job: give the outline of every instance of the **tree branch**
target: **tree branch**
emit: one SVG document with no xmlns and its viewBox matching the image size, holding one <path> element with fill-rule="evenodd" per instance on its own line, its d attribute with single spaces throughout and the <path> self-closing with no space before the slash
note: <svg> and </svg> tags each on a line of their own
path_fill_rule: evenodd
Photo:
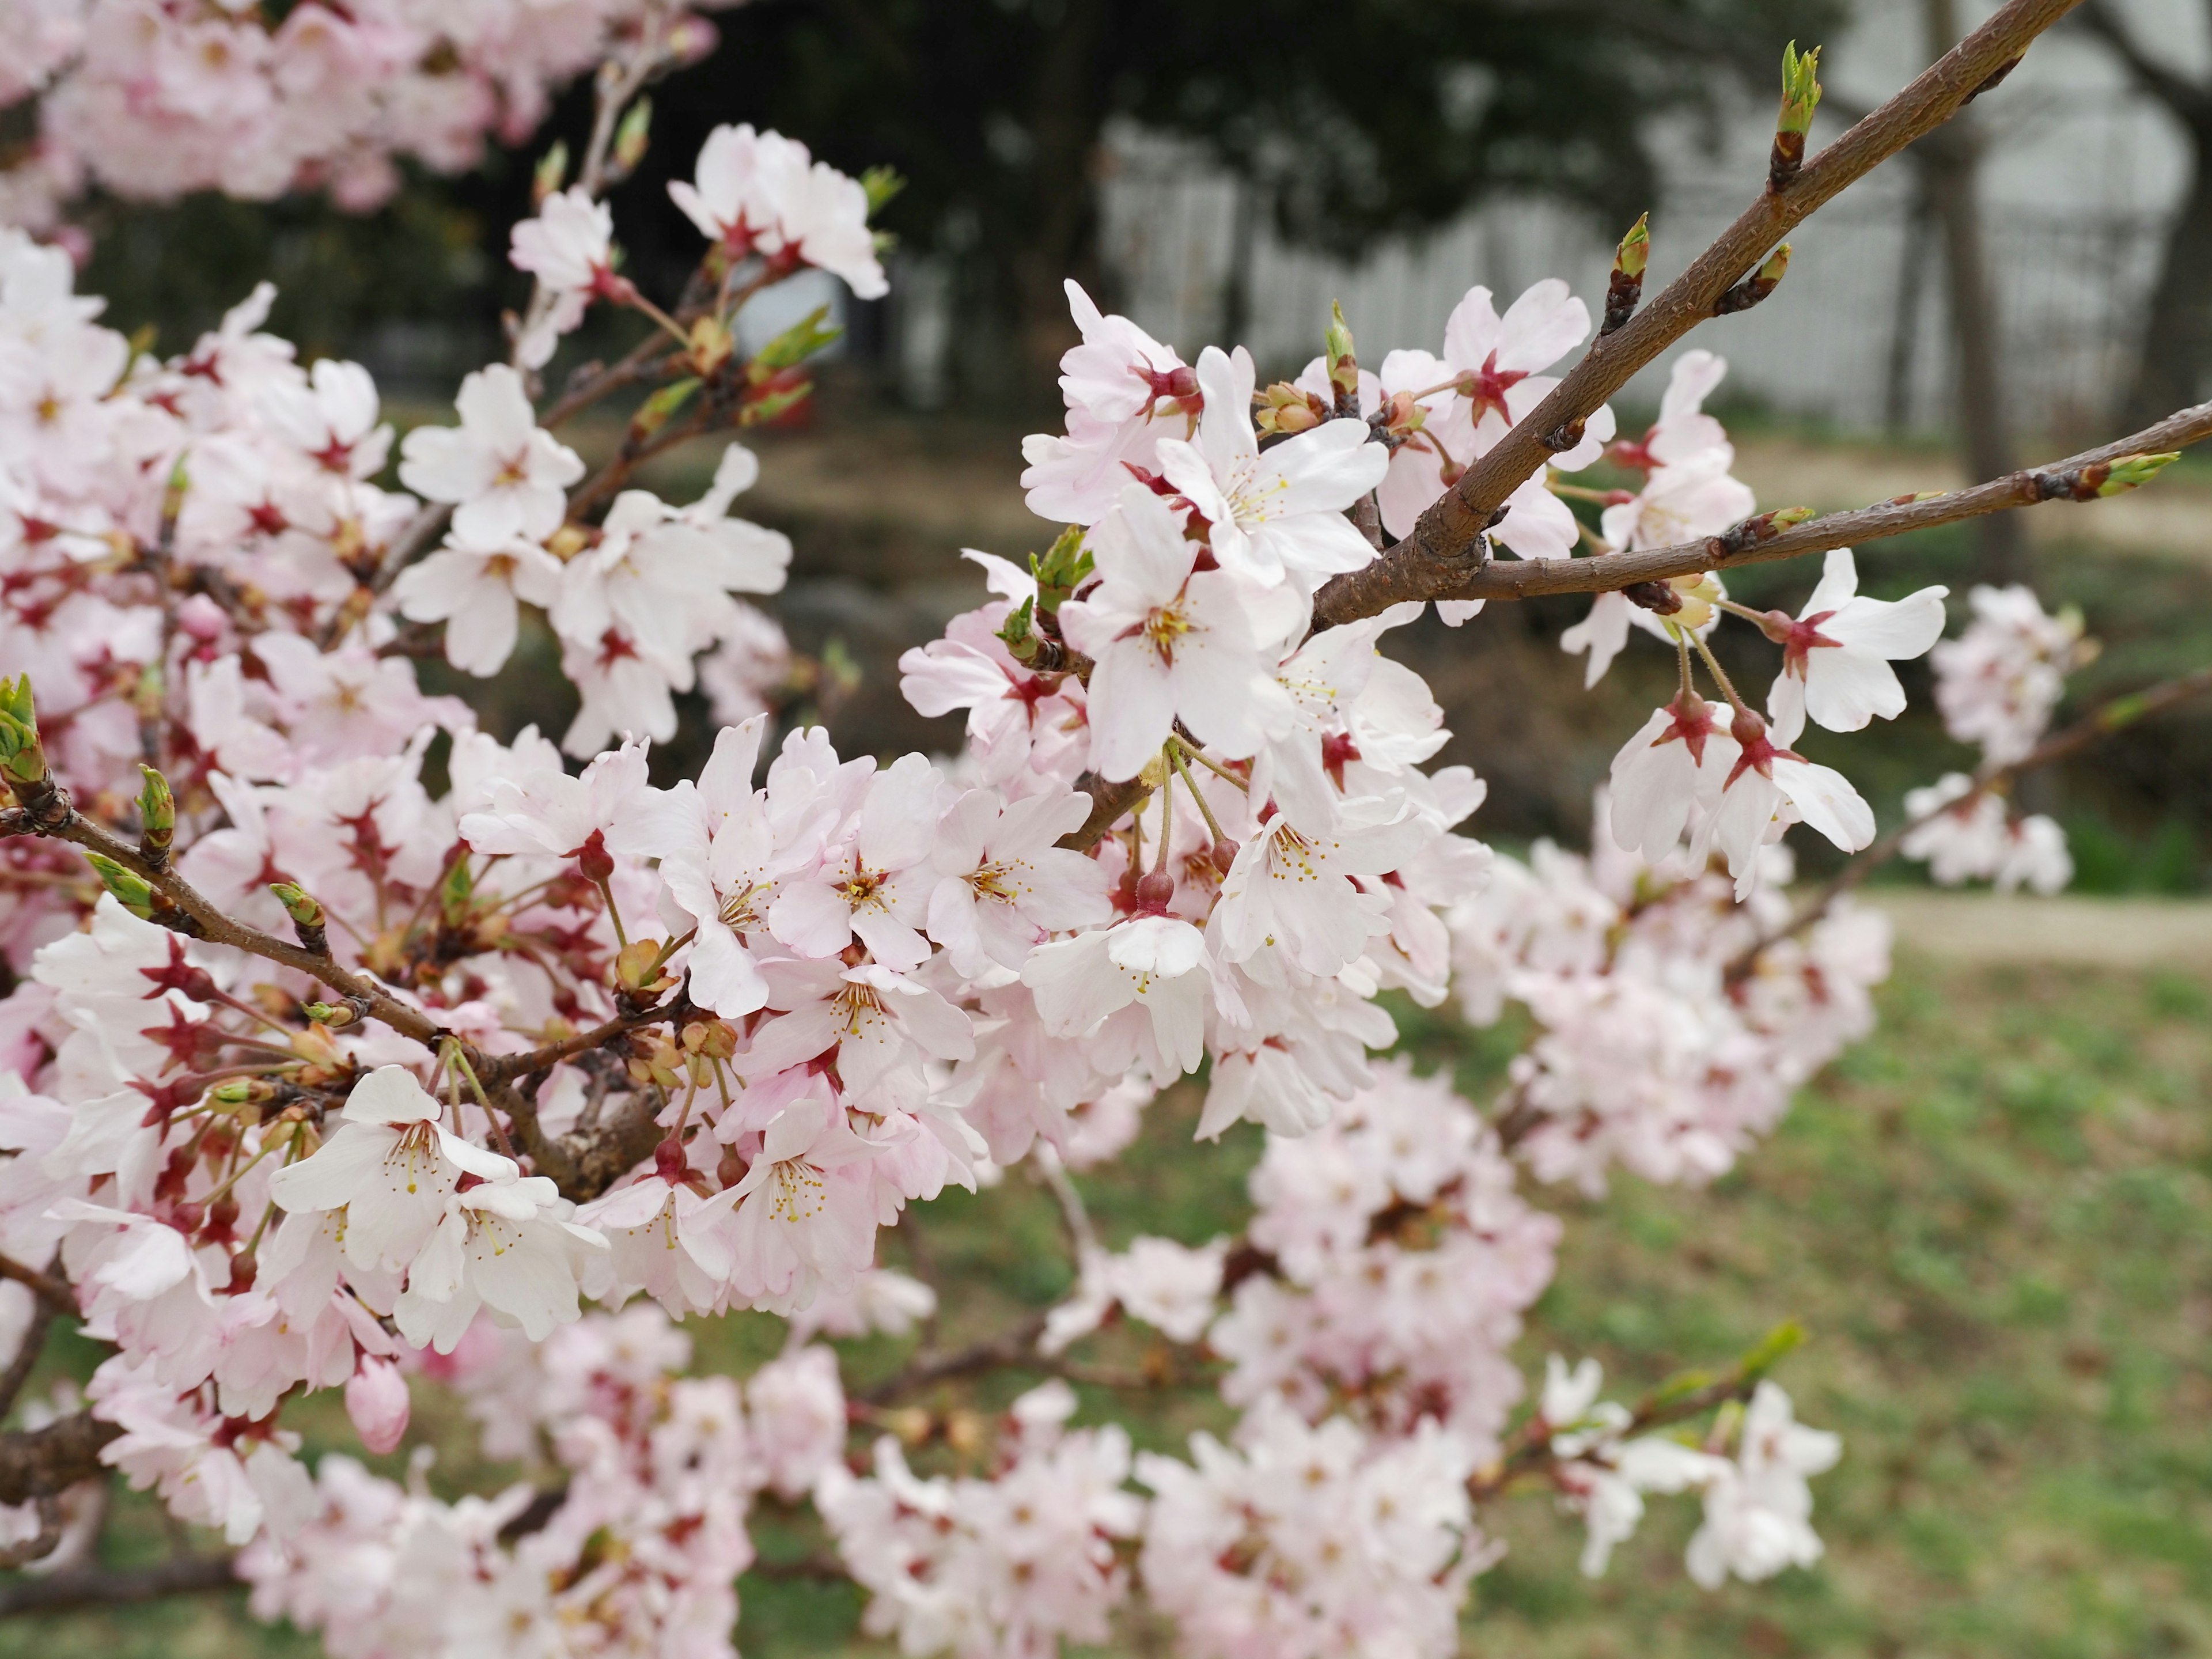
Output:
<svg viewBox="0 0 2212 1659">
<path fill-rule="evenodd" d="M 100 1449 L 124 1432 L 118 1425 L 95 1419 L 88 1409 L 59 1419 L 42 1427 L 0 1434 L 0 1504 L 16 1504 L 57 1494 L 83 1480 L 101 1477 L 107 1472 L 99 1458 Z"/>
<path fill-rule="evenodd" d="M 1511 492 L 1550 460 L 1547 440 L 1585 420 L 1671 344 L 1711 316 L 1723 296 L 1761 261 L 1791 228 L 1877 165 L 1946 121 L 2081 0 L 2010 0 L 1998 13 L 1903 90 L 1820 152 L 1778 192 L 1770 188 L 1626 327 L 1598 339 L 1553 391 L 1422 515 L 1413 532 L 1365 568 L 1332 579 L 1316 599 L 1316 625 L 1332 625 L 1372 616 L 1404 599 L 1447 597 L 1464 587 L 1482 555 L 1482 533 Z"/>
<path fill-rule="evenodd" d="M 1667 578 L 1854 546 L 2013 508 L 2075 496 L 2087 470 L 2130 455 L 2162 453 L 2194 445 L 2212 435 L 2212 402 L 2185 410 L 2138 433 L 2042 467 L 2026 470 L 1963 489 L 1917 500 L 1910 496 L 1812 520 L 1796 526 L 1733 545 L 1726 535 L 1663 548 L 1571 559 L 1502 560 L 1486 563 L 1434 597 L 1455 599 L 1518 600 L 1550 594 L 1606 592 Z M 1414 595 L 1384 596 L 1388 605 Z"/>
<path fill-rule="evenodd" d="M 137 1604 L 174 1595 L 228 1589 L 238 1587 L 230 1557 L 185 1556 L 151 1567 L 126 1570 L 95 1570 L 18 1579 L 0 1584 L 0 1618 Z"/>
<path fill-rule="evenodd" d="M 42 830 L 24 808 L 0 810 L 0 836 L 44 834 L 98 852 L 143 878 L 196 925 L 196 938 L 242 950 L 307 975 L 342 995 L 362 1000 L 370 1014 L 406 1036 L 433 1048 L 448 1035 L 423 1012 L 397 1000 L 373 980 L 343 968 L 334 960 L 230 919 L 172 869 L 156 871 L 141 857 L 137 848 L 70 808 L 58 828 Z"/>
<path fill-rule="evenodd" d="M 53 1274 L 28 1266 L 0 1254 L 0 1279 L 10 1279 L 26 1286 L 53 1310 L 72 1318 L 77 1316 L 79 1310 L 74 1292 L 67 1282 Z"/>
<path fill-rule="evenodd" d="M 903 1370 L 858 1396 L 867 1404 L 881 1404 L 937 1382 L 1007 1366 L 1031 1364 L 1040 1370 L 1050 1367 L 1036 1355 L 1035 1344 L 1044 1330 L 1048 1316 L 1040 1310 L 1025 1316 L 1017 1325 L 994 1337 L 950 1354 L 927 1358 L 919 1356 Z"/>
</svg>

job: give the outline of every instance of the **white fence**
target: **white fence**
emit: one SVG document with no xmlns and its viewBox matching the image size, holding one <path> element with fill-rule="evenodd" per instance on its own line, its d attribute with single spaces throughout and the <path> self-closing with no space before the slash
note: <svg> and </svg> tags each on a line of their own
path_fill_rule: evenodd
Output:
<svg viewBox="0 0 2212 1659">
<path fill-rule="evenodd" d="M 1561 275 L 1597 310 L 1612 251 L 1586 216 L 1554 203 L 1499 200 L 1427 236 L 1389 241 L 1355 264 L 1285 244 L 1250 191 L 1161 144 L 1117 145 L 1118 163 L 1102 189 L 1102 242 L 1117 303 L 1149 331 L 1186 352 L 1235 331 L 1271 373 L 1291 373 L 1316 353 L 1331 300 L 1340 301 L 1367 362 L 1400 346 L 1439 349 L 1445 316 L 1469 285 L 1490 285 L 1501 308 L 1531 281 Z M 1870 181 L 1848 192 L 1793 235 L 1794 259 L 1782 289 L 1757 311 L 1710 325 L 1697 337 L 1731 360 L 1730 394 L 1850 432 L 1948 424 L 1951 347 L 1940 250 L 1931 231 L 1911 235 L 1912 209 L 1902 179 Z M 2100 422 L 2124 389 L 2165 233 L 2161 217 L 2146 213 L 2039 212 L 2007 207 L 1986 215 L 1989 264 L 1997 280 L 2008 397 L 2022 434 L 2068 433 Z M 1677 272 L 1743 205 L 1744 193 L 1687 185 L 1673 189 L 1653 214 L 1652 286 Z M 1654 404 L 1660 380 L 1650 370 L 1626 400 Z"/>
</svg>

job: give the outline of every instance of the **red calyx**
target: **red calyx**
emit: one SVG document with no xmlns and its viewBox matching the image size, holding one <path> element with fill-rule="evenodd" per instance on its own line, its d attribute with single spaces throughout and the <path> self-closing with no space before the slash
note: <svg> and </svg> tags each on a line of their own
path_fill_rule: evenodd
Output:
<svg viewBox="0 0 2212 1659">
<path fill-rule="evenodd" d="M 181 941 L 173 935 L 168 941 L 169 955 L 167 962 L 160 969 L 142 969 L 137 971 L 152 982 L 152 988 L 143 995 L 149 1000 L 169 990 L 176 990 L 197 1003 L 213 1000 L 218 988 L 207 971 L 186 962 Z"/>
<path fill-rule="evenodd" d="M 1815 612 L 1802 619 L 1794 619 L 1780 611 L 1770 611 L 1759 620 L 1762 632 L 1771 641 L 1784 647 L 1784 671 L 1803 679 L 1811 650 L 1821 647 L 1840 648 L 1840 642 L 1819 632 L 1819 625 L 1836 613 L 1832 610 Z"/>
<path fill-rule="evenodd" d="M 1512 419 L 1506 398 L 1507 392 L 1528 377 L 1525 371 L 1499 370 L 1497 366 L 1497 350 L 1492 350 L 1479 370 L 1461 375 L 1456 388 L 1474 404 L 1472 418 L 1479 423 L 1485 410 L 1496 410 L 1501 420 L 1510 424 Z"/>
<path fill-rule="evenodd" d="M 1133 373 L 1146 384 L 1155 398 L 1194 399 L 1200 395 L 1194 368 L 1184 367 L 1164 372 L 1155 370 L 1139 362 L 1132 366 Z"/>
<path fill-rule="evenodd" d="M 1664 707 L 1671 720 L 1669 726 L 1653 740 L 1652 747 L 1678 740 L 1684 742 L 1695 764 L 1702 766 L 1704 744 L 1714 729 L 1710 705 L 1693 690 L 1685 690 Z"/>
<path fill-rule="evenodd" d="M 614 860 L 605 847 L 603 832 L 595 829 L 586 842 L 572 852 L 585 878 L 595 884 L 603 884 L 610 879 L 615 869 Z"/>
<path fill-rule="evenodd" d="M 1768 728 L 1763 718 L 1747 708 L 1738 708 L 1730 726 L 1730 735 L 1739 743 L 1741 751 L 1724 787 L 1731 787 L 1746 770 L 1754 770 L 1771 781 L 1772 763 L 1778 758 L 1802 761 L 1802 757 L 1773 744 L 1768 735 Z"/>
</svg>

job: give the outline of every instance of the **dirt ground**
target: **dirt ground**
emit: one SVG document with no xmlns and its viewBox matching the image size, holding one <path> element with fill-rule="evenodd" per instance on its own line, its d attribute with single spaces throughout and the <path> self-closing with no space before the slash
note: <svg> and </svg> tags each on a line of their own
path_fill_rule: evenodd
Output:
<svg viewBox="0 0 2212 1659">
<path fill-rule="evenodd" d="M 2115 969 L 2212 969 L 2212 902 L 2194 899 L 2061 896 L 2054 898 L 1914 890 L 1879 890 L 1867 896 L 1894 925 L 1899 946 L 1938 962 L 1989 966 L 2010 963 Z"/>
</svg>

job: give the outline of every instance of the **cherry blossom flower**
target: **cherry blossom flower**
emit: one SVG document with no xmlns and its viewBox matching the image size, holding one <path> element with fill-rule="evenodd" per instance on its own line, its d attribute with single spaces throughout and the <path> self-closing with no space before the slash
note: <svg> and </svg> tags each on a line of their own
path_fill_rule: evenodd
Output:
<svg viewBox="0 0 2212 1659">
<path fill-rule="evenodd" d="M 1948 590 L 1938 585 L 1921 589 L 1903 601 L 1885 602 L 1857 595 L 1856 565 L 1848 548 L 1827 553 L 1823 577 L 1794 622 L 1781 612 L 1769 613 L 1763 628 L 1784 647 L 1784 667 L 1770 690 L 1769 711 L 1778 722 L 1798 706 L 1818 724 L 1838 732 L 1861 730 L 1875 716 L 1892 720 L 1905 708 L 1905 695 L 1888 662 L 1924 654 L 1942 635 L 1945 619 L 1942 602 Z"/>
<path fill-rule="evenodd" d="M 1813 1502 L 1805 1478 L 1832 1468 L 1842 1454 L 1838 1437 L 1797 1424 L 1789 1395 L 1770 1380 L 1758 1384 L 1743 1416 L 1737 1461 L 1705 1488 L 1704 1523 L 1690 1541 L 1686 1562 L 1691 1577 L 1705 1589 L 1717 1589 L 1730 1574 L 1750 1583 L 1769 1578 L 1791 1565 L 1809 1565 L 1823 1554 L 1823 1545 L 1808 1523 Z"/>
<path fill-rule="evenodd" d="M 930 895 L 927 922 L 929 936 L 945 949 L 956 972 L 981 976 L 994 964 L 1018 972 L 1030 949 L 1051 934 L 1101 923 L 1109 917 L 1106 872 L 1095 860 L 1054 844 L 1089 817 L 1089 798 L 1070 793 L 1048 793 L 1008 803 L 995 789 L 965 793 L 947 810 L 938 826 L 931 859 L 941 878 Z"/>
<path fill-rule="evenodd" d="M 1062 1037 L 1094 1039 L 1123 1011 L 1141 1008 L 1146 1017 L 1140 1025 L 1122 1021 L 1117 1036 L 1156 1078 L 1165 1079 L 1195 1069 L 1203 1054 L 1203 1020 L 1212 979 L 1212 961 L 1201 933 L 1186 922 L 1166 917 L 1142 917 L 1112 927 L 1045 944 L 1031 952 L 1021 973 L 1047 1030 Z"/>
<path fill-rule="evenodd" d="M 698 157 L 694 182 L 671 181 L 669 195 L 703 234 L 739 256 L 750 252 L 811 264 L 843 278 L 860 299 L 879 299 L 888 289 L 868 225 L 867 192 L 860 182 L 812 158 L 805 144 L 770 131 L 758 133 L 749 125 L 717 126 L 710 134 Z"/>
<path fill-rule="evenodd" d="M 402 443 L 401 482 L 431 501 L 455 503 L 453 523 L 454 538 L 465 545 L 499 546 L 517 539 L 541 543 L 559 527 L 566 510 L 566 489 L 583 476 L 582 459 L 535 424 L 535 416 L 520 374 L 509 366 L 495 364 L 465 377 L 456 403 L 462 421 L 458 429 L 422 426 L 409 433 Z"/>
<path fill-rule="evenodd" d="M 1297 620 L 1267 593 L 1230 569 L 1197 570 L 1197 546 L 1184 539 L 1168 507 L 1151 492 L 1132 484 L 1092 538 L 1099 582 L 1081 599 L 1060 606 L 1060 625 L 1070 642 L 1092 658 L 1091 763 L 1103 777 L 1133 777 L 1156 752 L 1178 719 L 1202 742 L 1231 759 L 1250 756 L 1280 710 L 1282 697 L 1262 654 L 1263 644 L 1292 631 Z"/>
<path fill-rule="evenodd" d="M 514 1181 L 519 1173 L 512 1160 L 476 1146 L 441 1126 L 441 1108 L 406 1067 L 381 1066 L 355 1086 L 340 1114 L 342 1126 L 314 1154 L 285 1166 L 270 1179 L 270 1195 L 287 1212 L 344 1211 L 343 1250 L 347 1260 L 360 1267 L 404 1271 L 444 1223 L 447 1206 L 465 1176 L 483 1182 Z"/>
<path fill-rule="evenodd" d="M 1261 453 L 1249 416 L 1254 377 L 1251 359 L 1240 349 L 1233 358 L 1210 346 L 1200 355 L 1196 374 L 1206 402 L 1194 442 L 1164 440 L 1158 448 L 1161 471 L 1208 524 L 1209 545 L 1224 568 L 1244 574 L 1271 587 L 1290 575 L 1305 584 L 1366 565 L 1376 553 L 1344 513 L 1381 482 L 1390 463 L 1384 447 L 1371 443 L 1364 421 L 1330 421 Z"/>
</svg>

